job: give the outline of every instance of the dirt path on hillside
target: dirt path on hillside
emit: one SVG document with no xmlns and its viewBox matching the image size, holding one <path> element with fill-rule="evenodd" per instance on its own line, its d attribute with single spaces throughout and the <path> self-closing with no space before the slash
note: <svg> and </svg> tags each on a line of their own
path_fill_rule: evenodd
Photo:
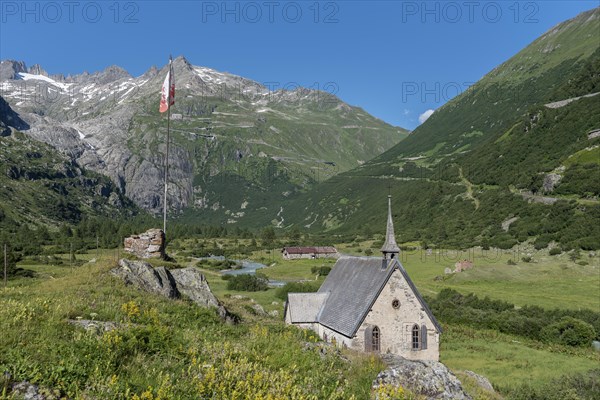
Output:
<svg viewBox="0 0 600 400">
<path fill-rule="evenodd" d="M 466 177 L 464 177 L 462 167 L 458 165 L 459 175 L 459 176 L 461 180 L 466 188 L 467 192 L 466 193 L 466 197 L 470 199 L 474 202 L 475 207 L 476 211 L 478 209 L 480 205 L 480 201 L 473 195 L 473 186 L 471 182 L 466 179 Z"/>
</svg>

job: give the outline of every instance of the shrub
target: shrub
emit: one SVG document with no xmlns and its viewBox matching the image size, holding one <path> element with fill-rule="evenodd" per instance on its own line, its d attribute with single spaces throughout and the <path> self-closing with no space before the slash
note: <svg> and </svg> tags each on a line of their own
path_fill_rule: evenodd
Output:
<svg viewBox="0 0 600 400">
<path fill-rule="evenodd" d="M 537 238 L 534 243 L 534 248 L 537 250 L 543 249 L 547 247 L 548 246 L 551 239 L 547 236 L 541 236 Z"/>
<path fill-rule="evenodd" d="M 230 269 L 238 269 L 242 266 L 240 264 L 234 261 L 226 259 L 222 260 L 212 259 L 202 259 L 196 263 L 196 267 L 211 270 L 218 271 Z"/>
<path fill-rule="evenodd" d="M 326 266 L 315 267 L 317 266 L 311 268 L 311 273 L 316 274 L 319 276 L 327 276 L 330 272 L 332 267 Z"/>
<path fill-rule="evenodd" d="M 524 256 L 523 258 L 522 256 L 522 261 L 528 263 L 532 261 L 532 257 L 528 256 Z"/>
<path fill-rule="evenodd" d="M 17 266 L 17 262 L 21 261 L 21 255 L 18 253 L 12 251 L 8 251 L 7 254 L 7 272 L 8 276 L 15 275 L 18 269 Z M 2 271 L 3 269 L 3 263 L 2 265 Z"/>
<path fill-rule="evenodd" d="M 579 249 L 574 249 L 569 255 L 569 259 L 574 262 L 580 258 L 581 258 L 581 253 Z"/>
<path fill-rule="evenodd" d="M 509 259 L 507 262 L 508 265 L 517 265 L 517 264 L 513 259 Z"/>
<path fill-rule="evenodd" d="M 244 274 L 240 275 L 231 275 L 228 281 L 227 288 L 228 290 L 243 291 L 249 291 L 253 292 L 258 291 L 263 291 L 268 289 L 268 280 L 264 277 L 255 275 Z"/>
<path fill-rule="evenodd" d="M 289 282 L 282 287 L 277 289 L 276 293 L 276 297 L 282 300 L 287 300 L 288 293 L 299 293 L 316 292 L 320 286 L 318 282 Z"/>
<path fill-rule="evenodd" d="M 598 340 L 600 328 L 600 314 L 591 310 L 546 310 L 540 307 L 532 306 L 525 306 L 519 309 L 515 308 L 513 304 L 507 302 L 485 298 L 479 298 L 472 294 L 464 295 L 452 289 L 446 288 L 441 290 L 436 298 L 427 300 L 433 312 L 440 321 L 446 323 L 465 325 L 480 329 L 494 329 L 506 333 L 518 335 L 536 340 L 543 340 L 549 342 L 577 346 L 581 345 L 580 342 L 587 343 L 594 339 Z M 568 322 L 575 319 L 574 323 L 568 324 Z"/>
<path fill-rule="evenodd" d="M 570 317 L 564 317 L 559 321 L 547 326 L 542 330 L 541 335 L 543 339 L 549 342 L 557 342 L 564 345 L 575 346 L 587 346 L 595 338 L 596 333 L 592 325 L 578 319 Z"/>
<path fill-rule="evenodd" d="M 577 399 L 590 399 L 597 398 L 598 388 L 600 384 L 600 370 L 596 369 L 586 372 L 588 373 L 561 377 L 541 386 L 537 386 L 525 385 L 515 388 L 508 389 L 507 398 L 518 400 L 554 400 Z"/>
<path fill-rule="evenodd" d="M 553 248 L 549 251 L 549 255 L 557 255 L 562 253 L 561 249 L 556 247 L 554 248 Z"/>
</svg>

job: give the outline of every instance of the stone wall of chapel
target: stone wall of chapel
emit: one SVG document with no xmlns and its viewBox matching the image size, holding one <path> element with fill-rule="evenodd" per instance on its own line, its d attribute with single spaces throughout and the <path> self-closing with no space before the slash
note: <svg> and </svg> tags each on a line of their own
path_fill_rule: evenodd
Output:
<svg viewBox="0 0 600 400">
<path fill-rule="evenodd" d="M 433 323 L 399 270 L 395 270 L 359 329 L 356 335 L 352 340 L 349 347 L 363 351 L 365 350 L 365 332 L 369 327 L 376 326 L 380 329 L 380 352 L 397 354 L 411 360 L 439 360 L 439 336 Z M 427 344 L 426 349 L 412 350 L 412 329 L 416 323 L 420 330 L 424 324 L 427 329 Z M 398 309 L 393 307 L 394 299 L 400 302 Z"/>
</svg>

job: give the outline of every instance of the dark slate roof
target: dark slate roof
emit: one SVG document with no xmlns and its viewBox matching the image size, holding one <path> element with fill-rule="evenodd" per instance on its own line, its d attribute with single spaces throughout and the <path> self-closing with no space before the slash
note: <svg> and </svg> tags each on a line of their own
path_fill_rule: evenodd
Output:
<svg viewBox="0 0 600 400">
<path fill-rule="evenodd" d="M 342 257 L 337 262 L 317 293 L 327 293 L 328 296 L 318 317 L 318 322 L 327 327 L 348 337 L 353 337 L 390 277 L 392 273 L 396 268 L 401 272 L 417 298 L 437 329 L 441 332 L 441 327 L 429 309 L 401 264 L 397 259 L 387 260 L 380 258 L 350 257 Z M 382 268 L 383 262 L 387 262 L 386 268 Z"/>
<path fill-rule="evenodd" d="M 314 247 L 286 247 L 282 250 L 290 254 L 324 254 L 337 253 L 336 247 L 326 246 L 318 246 Z"/>
</svg>

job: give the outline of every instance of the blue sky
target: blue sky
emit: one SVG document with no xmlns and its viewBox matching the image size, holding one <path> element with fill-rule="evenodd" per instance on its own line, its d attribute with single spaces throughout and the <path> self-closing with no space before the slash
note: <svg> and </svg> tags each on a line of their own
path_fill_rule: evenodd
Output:
<svg viewBox="0 0 600 400">
<path fill-rule="evenodd" d="M 412 129 L 419 125 L 419 116 L 427 110 L 437 108 L 558 23 L 599 5 L 599 1 L 258 1 L 73 1 L 12 1 L 0 0 L 0 58 L 22 60 L 29 66 L 38 62 L 50 73 L 78 74 L 85 70 L 93 72 L 114 64 L 122 66 L 135 76 L 140 75 L 152 65 L 164 66 L 169 54 L 184 55 L 191 63 L 237 74 L 273 86 L 288 87 L 296 84 L 333 91 L 346 102 L 362 107 L 372 114 L 392 124 Z"/>
</svg>

